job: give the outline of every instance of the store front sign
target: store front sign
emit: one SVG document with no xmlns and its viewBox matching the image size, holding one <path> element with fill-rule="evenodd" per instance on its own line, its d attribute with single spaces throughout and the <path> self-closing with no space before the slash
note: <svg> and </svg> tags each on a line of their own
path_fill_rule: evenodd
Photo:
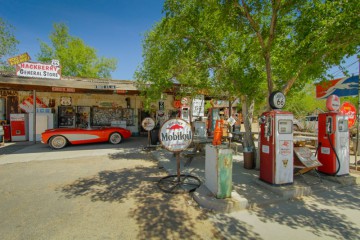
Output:
<svg viewBox="0 0 360 240">
<path fill-rule="evenodd" d="M 104 90 L 108 89 L 112 89 L 110 90 L 116 89 L 116 86 L 114 85 L 96 85 L 95 88 L 98 89 L 106 89 Z"/>
<path fill-rule="evenodd" d="M 55 66 L 50 64 L 36 63 L 25 62 L 16 65 L 16 74 L 17 76 L 26 77 L 37 78 L 56 79 L 60 79 L 61 77 L 61 69 L 59 66 Z"/>
<path fill-rule="evenodd" d="M 75 92 L 75 89 L 74 88 L 60 87 L 52 87 L 52 91 L 55 92 Z"/>
</svg>

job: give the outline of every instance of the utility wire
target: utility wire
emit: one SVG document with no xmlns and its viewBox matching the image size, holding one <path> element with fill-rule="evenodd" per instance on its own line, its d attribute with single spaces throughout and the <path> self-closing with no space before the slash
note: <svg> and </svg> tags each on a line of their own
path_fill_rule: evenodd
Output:
<svg viewBox="0 0 360 240">
<path fill-rule="evenodd" d="M 344 71 L 343 70 L 348 68 L 352 66 L 353 65 L 359 61 L 356 61 L 354 62 L 349 65 L 345 67 L 340 67 L 342 66 L 338 67 L 341 68 L 335 72 L 330 74 L 330 75 L 337 76 L 335 75 L 339 72 L 343 73 Z"/>
</svg>

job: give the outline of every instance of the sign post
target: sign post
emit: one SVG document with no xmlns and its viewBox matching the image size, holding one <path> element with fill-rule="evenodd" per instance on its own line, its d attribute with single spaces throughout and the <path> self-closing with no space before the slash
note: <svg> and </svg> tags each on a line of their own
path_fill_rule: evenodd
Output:
<svg viewBox="0 0 360 240">
<path fill-rule="evenodd" d="M 192 129 L 190 124 L 184 120 L 176 118 L 168 120 L 163 124 L 160 130 L 160 141 L 163 147 L 169 151 L 174 152 L 176 157 L 177 173 L 176 175 L 170 175 L 161 179 L 158 184 L 159 188 L 165 192 L 172 193 L 192 192 L 193 191 L 200 186 L 201 182 L 197 177 L 189 175 L 184 174 L 180 174 L 180 153 L 184 150 L 188 148 L 192 142 L 193 138 L 193 134 Z"/>
<path fill-rule="evenodd" d="M 142 126 L 148 133 L 148 147 L 147 147 L 148 149 L 151 145 L 150 135 L 150 131 L 154 129 L 155 125 L 155 121 L 152 118 L 148 117 L 146 118 L 144 118 L 142 122 Z"/>
</svg>

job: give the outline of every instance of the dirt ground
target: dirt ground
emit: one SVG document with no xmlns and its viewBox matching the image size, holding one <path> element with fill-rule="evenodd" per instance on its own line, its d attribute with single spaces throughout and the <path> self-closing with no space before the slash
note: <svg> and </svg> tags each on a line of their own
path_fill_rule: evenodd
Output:
<svg viewBox="0 0 360 240">
<path fill-rule="evenodd" d="M 140 151 L 138 152 L 118 153 L 101 156 L 7 164 L 0 166 L 0 239 L 130 239 L 218 239 L 218 234 L 210 220 L 207 212 L 199 207 L 188 194 L 170 194 L 162 192 L 157 186 L 157 181 L 168 174 L 159 169 L 156 162 L 152 160 L 149 154 Z"/>
</svg>

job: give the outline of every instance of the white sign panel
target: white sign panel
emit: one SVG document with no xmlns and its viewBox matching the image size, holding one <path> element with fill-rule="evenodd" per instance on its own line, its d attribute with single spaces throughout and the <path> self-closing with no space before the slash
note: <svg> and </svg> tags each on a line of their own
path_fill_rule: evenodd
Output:
<svg viewBox="0 0 360 240">
<path fill-rule="evenodd" d="M 182 119 L 170 119 L 163 124 L 160 130 L 160 136 L 159 134 L 161 145 L 162 143 L 163 147 L 170 151 L 176 152 L 184 150 L 189 147 L 192 141 L 193 135 L 191 127 L 191 125 L 184 120 Z"/>
<path fill-rule="evenodd" d="M 198 95 L 194 97 L 192 101 L 192 116 L 195 117 L 203 117 L 204 115 L 204 96 L 202 95 Z"/>
<path fill-rule="evenodd" d="M 154 129 L 155 125 L 155 121 L 152 118 L 148 117 L 146 118 L 144 118 L 142 122 L 142 126 L 146 131 L 150 131 Z"/>
<path fill-rule="evenodd" d="M 62 78 L 61 77 L 61 69 L 59 66 L 55 66 L 50 64 L 36 63 L 25 62 L 17 65 L 16 66 L 16 75 L 18 76 L 36 78 L 58 79 Z"/>
</svg>

